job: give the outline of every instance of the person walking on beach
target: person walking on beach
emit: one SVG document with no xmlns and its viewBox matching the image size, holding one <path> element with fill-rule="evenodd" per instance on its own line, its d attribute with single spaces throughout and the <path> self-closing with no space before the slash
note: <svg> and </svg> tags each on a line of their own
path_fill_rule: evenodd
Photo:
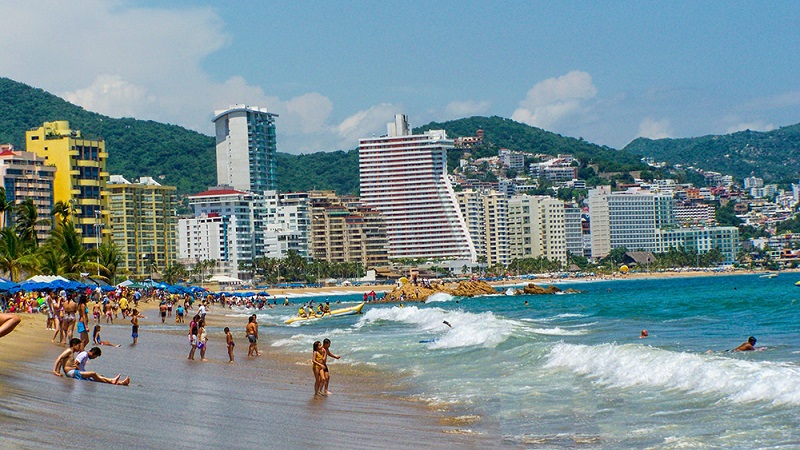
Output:
<svg viewBox="0 0 800 450">
<path fill-rule="evenodd" d="M 232 364 L 234 363 L 234 356 L 233 352 L 235 344 L 231 333 L 229 327 L 225 327 L 224 330 L 226 338 L 226 342 L 228 353 L 229 359 L 229 363 Z"/>
<path fill-rule="evenodd" d="M 315 379 L 315 384 L 314 389 L 315 395 L 325 395 L 322 391 L 325 381 L 326 374 L 324 370 L 325 366 L 324 362 L 325 358 L 325 352 L 320 341 L 315 341 L 313 345 L 312 364 L 312 369 Z"/>
<path fill-rule="evenodd" d="M 330 373 L 327 364 L 327 359 L 329 356 L 335 359 L 340 359 L 340 356 L 334 355 L 330 350 L 331 341 L 327 337 L 323 340 L 324 362 L 323 360 L 325 378 L 324 383 L 324 391 L 325 395 L 330 395 L 331 393 L 328 389 L 330 378 Z"/>
<path fill-rule="evenodd" d="M 198 327 L 199 315 L 195 315 L 190 324 L 190 328 L 189 339 L 191 347 L 189 354 L 187 359 L 194 360 L 194 355 L 196 350 L 198 346 Z"/>
<path fill-rule="evenodd" d="M 200 351 L 201 361 L 204 362 L 208 361 L 205 357 L 206 347 L 208 340 L 207 332 L 205 328 L 205 323 L 204 319 L 200 319 L 198 326 L 198 340 L 197 347 Z"/>
<path fill-rule="evenodd" d="M 159 306 L 159 310 L 161 317 L 162 323 L 166 323 L 165 322 L 167 315 L 167 306 L 165 301 L 162 301 L 160 305 Z"/>
<path fill-rule="evenodd" d="M 246 327 L 246 335 L 250 343 L 248 351 L 248 357 L 261 356 L 257 349 L 258 331 L 257 316 L 254 314 L 250 316 L 249 321 Z"/>
</svg>

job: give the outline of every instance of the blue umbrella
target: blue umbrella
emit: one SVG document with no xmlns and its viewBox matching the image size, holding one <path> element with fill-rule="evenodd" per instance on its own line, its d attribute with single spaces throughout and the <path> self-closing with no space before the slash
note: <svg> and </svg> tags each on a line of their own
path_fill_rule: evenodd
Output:
<svg viewBox="0 0 800 450">
<path fill-rule="evenodd" d="M 12 289 L 19 289 L 19 285 L 16 283 L 12 283 L 14 282 L 3 280 L 5 281 L 0 281 L 0 292 L 8 292 Z"/>
</svg>

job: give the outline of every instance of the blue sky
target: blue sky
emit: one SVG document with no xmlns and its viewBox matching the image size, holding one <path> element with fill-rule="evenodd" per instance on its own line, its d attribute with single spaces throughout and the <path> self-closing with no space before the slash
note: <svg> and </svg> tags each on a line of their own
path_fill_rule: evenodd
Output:
<svg viewBox="0 0 800 450">
<path fill-rule="evenodd" d="M 127 116 L 176 123 L 211 135 L 213 110 L 242 102 L 278 112 L 279 151 L 292 153 L 355 148 L 358 138 L 382 133 L 395 112 L 407 113 L 415 125 L 475 115 L 498 115 L 619 149 L 636 137 L 681 137 L 725 133 L 743 129 L 766 130 L 800 122 L 800 2 L 584 2 L 461 1 L 335 2 L 74 1 L 69 9 L 61 2 L 19 2 L 0 0 L 0 24 L 5 32 L 0 42 L 0 74 L 53 92 L 89 109 L 114 116 Z"/>
</svg>

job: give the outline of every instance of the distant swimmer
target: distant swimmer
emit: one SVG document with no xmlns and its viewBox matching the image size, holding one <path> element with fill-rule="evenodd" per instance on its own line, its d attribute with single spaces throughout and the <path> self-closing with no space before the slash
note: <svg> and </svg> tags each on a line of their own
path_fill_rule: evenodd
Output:
<svg viewBox="0 0 800 450">
<path fill-rule="evenodd" d="M 649 335 L 648 331 L 645 329 L 641 330 L 640 339 L 645 338 L 647 338 Z"/>
<path fill-rule="evenodd" d="M 732 350 L 736 352 L 741 351 L 751 351 L 755 350 L 755 345 L 757 341 L 756 337 L 750 336 L 748 339 L 748 341 L 744 343 Z"/>
<path fill-rule="evenodd" d="M 444 322 L 443 320 L 443 324 L 447 325 L 450 328 L 452 328 L 452 326 L 449 322 L 445 320 Z"/>
</svg>

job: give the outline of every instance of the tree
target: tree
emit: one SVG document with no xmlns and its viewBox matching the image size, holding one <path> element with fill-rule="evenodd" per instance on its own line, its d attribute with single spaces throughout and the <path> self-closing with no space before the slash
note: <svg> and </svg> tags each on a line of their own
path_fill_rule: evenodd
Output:
<svg viewBox="0 0 800 450">
<path fill-rule="evenodd" d="M 7 222 L 7 216 L 12 208 L 12 204 L 8 200 L 6 196 L 6 192 L 4 188 L 0 186 L 0 228 L 5 227 Z"/>
<path fill-rule="evenodd" d="M 184 277 L 186 276 L 186 270 L 183 264 L 176 262 L 165 267 L 163 274 L 164 281 L 169 284 L 174 284 Z"/>
<path fill-rule="evenodd" d="M 55 203 L 52 209 L 52 215 L 59 220 L 57 220 L 57 226 L 62 226 L 66 224 L 72 214 L 72 210 L 69 202 L 59 201 Z"/>
<path fill-rule="evenodd" d="M 6 227 L 0 230 L 0 269 L 14 282 L 19 281 L 21 272 L 25 271 L 31 273 L 36 272 L 39 264 L 37 256 L 33 253 L 32 249 L 23 242 L 13 229 Z"/>
<path fill-rule="evenodd" d="M 37 209 L 32 199 L 28 198 L 14 207 L 16 215 L 16 230 L 20 238 L 25 244 L 34 248 L 38 248 L 38 240 L 36 226 L 49 225 L 49 220 L 45 219 L 39 219 Z"/>
<path fill-rule="evenodd" d="M 113 242 L 107 243 L 103 242 L 95 251 L 95 256 L 99 257 L 100 270 L 104 277 L 108 279 L 110 283 L 115 284 L 117 271 L 122 262 L 122 256 L 117 246 Z M 62 227 L 67 227 L 68 222 L 62 221 Z"/>
<path fill-rule="evenodd" d="M 55 252 L 60 255 L 62 273 L 66 276 L 72 279 L 78 279 L 81 273 L 97 273 L 107 269 L 94 261 L 95 252 L 84 247 L 81 241 L 81 235 L 78 233 L 73 224 L 70 223 L 66 226 L 62 226 L 53 230 L 50 238 L 45 242 L 43 250 L 49 250 Z"/>
</svg>

